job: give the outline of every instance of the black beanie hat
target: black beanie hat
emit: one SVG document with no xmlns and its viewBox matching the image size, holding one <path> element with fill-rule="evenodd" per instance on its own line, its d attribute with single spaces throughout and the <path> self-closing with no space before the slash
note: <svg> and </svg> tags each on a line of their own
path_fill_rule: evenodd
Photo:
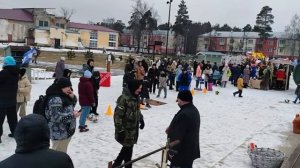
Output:
<svg viewBox="0 0 300 168">
<path fill-rule="evenodd" d="M 185 91 L 180 91 L 178 94 L 177 98 L 178 98 L 183 101 L 192 102 L 193 101 L 193 97 L 190 91 L 188 90 L 183 90 Z"/>
<path fill-rule="evenodd" d="M 60 87 L 60 89 L 63 88 L 67 87 L 72 86 L 71 81 L 67 78 L 63 77 L 59 79 L 58 79 L 57 83 L 56 83 L 59 89 Z"/>
<path fill-rule="evenodd" d="M 22 77 L 25 75 L 26 71 L 27 70 L 23 68 L 21 69 L 20 69 L 19 73 L 21 76 Z"/>
<path fill-rule="evenodd" d="M 127 84 L 127 86 L 131 94 L 135 96 L 134 92 L 143 84 L 138 80 L 134 79 L 132 80 L 130 80 Z"/>
</svg>

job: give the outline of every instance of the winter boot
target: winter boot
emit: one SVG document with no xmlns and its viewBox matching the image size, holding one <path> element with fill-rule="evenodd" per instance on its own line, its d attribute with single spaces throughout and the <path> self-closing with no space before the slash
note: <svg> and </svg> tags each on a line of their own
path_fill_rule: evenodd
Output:
<svg viewBox="0 0 300 168">
<path fill-rule="evenodd" d="M 115 168 L 121 165 L 122 164 L 118 162 L 114 162 L 112 165 L 112 168 Z"/>
<path fill-rule="evenodd" d="M 83 126 L 79 126 L 80 132 L 86 132 L 90 130 L 88 128 Z"/>
<path fill-rule="evenodd" d="M 85 125 L 82 127 L 86 128 L 87 126 L 88 125 Z M 78 128 L 79 130 L 82 126 L 78 126 Z"/>
<path fill-rule="evenodd" d="M 146 105 L 147 108 L 151 108 L 150 104 L 148 102 Z"/>
</svg>

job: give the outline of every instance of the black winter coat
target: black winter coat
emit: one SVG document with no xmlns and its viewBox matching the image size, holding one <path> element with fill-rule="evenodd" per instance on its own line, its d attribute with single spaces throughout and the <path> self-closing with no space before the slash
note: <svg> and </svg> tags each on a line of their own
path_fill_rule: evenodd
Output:
<svg viewBox="0 0 300 168">
<path fill-rule="evenodd" d="M 193 162 L 196 158 L 200 158 L 199 136 L 200 122 L 200 116 L 199 112 L 195 106 L 194 106 L 192 102 L 181 107 L 180 111 L 175 115 L 167 131 L 168 135 L 168 138 L 170 138 L 170 142 L 177 140 L 181 141 L 179 142 L 181 143 L 176 146 L 172 148 L 177 151 L 178 151 L 178 154 L 175 154 L 173 158 L 169 160 L 171 161 L 171 163 L 178 166 L 184 164 L 189 164 Z"/>
<path fill-rule="evenodd" d="M 17 96 L 18 83 L 19 73 L 19 69 L 15 66 L 7 66 L 2 68 L 4 69 L 1 71 L 0 72 L 0 108 L 5 108 L 15 106 L 17 102 L 16 98 Z"/>
<path fill-rule="evenodd" d="M 25 119 L 21 120 L 15 130 L 14 135 L 17 145 L 17 147 L 14 154 L 6 159 L 0 162 L 0 168 L 74 168 L 71 158 L 65 153 L 49 149 L 49 144 L 50 146 L 49 139 L 50 135 L 48 126 L 45 118 L 37 114 L 33 114 Z"/>
<path fill-rule="evenodd" d="M 150 81 L 151 80 L 152 81 L 157 80 L 158 82 L 159 76 L 159 70 L 157 68 L 153 69 L 155 68 L 150 68 L 148 72 L 148 75 L 147 75 Z"/>
<path fill-rule="evenodd" d="M 26 153 L 17 153 L 4 160 L 0 163 L 0 168 L 72 168 L 74 167 L 71 158 L 65 153 L 57 151 L 52 150 L 47 148 L 48 149 L 43 149 L 32 152 Z"/>
</svg>

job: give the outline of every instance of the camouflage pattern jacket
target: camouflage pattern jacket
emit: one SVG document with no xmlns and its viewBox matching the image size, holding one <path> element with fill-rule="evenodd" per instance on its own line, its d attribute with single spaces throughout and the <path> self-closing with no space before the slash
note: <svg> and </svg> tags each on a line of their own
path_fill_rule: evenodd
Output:
<svg viewBox="0 0 300 168">
<path fill-rule="evenodd" d="M 137 142 L 139 129 L 139 122 L 142 118 L 143 120 L 143 115 L 141 113 L 139 106 L 139 102 L 138 98 L 134 97 L 126 87 L 124 87 L 122 94 L 117 100 L 117 104 L 114 113 L 115 134 L 115 139 L 121 144 L 128 147 L 133 145 Z M 118 133 L 124 131 L 125 133 L 125 137 L 123 142 L 118 141 Z"/>
</svg>

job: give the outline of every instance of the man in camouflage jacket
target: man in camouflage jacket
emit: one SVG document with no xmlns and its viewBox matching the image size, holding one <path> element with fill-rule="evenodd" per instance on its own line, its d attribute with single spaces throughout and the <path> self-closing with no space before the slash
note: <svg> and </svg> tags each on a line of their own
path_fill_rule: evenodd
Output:
<svg viewBox="0 0 300 168">
<path fill-rule="evenodd" d="M 141 81 L 136 80 L 128 81 L 128 86 L 123 88 L 122 96 L 119 96 L 115 110 L 114 116 L 115 132 L 115 137 L 116 141 L 120 143 L 123 146 L 118 156 L 115 160 L 113 167 L 116 167 L 121 165 L 124 160 L 125 163 L 131 160 L 133 149 L 133 144 L 137 143 L 139 128 L 142 129 L 144 128 L 143 114 L 142 116 L 139 106 L 139 101 L 138 97 L 141 91 L 142 85 Z M 124 168 L 131 168 L 132 166 L 131 164 Z"/>
</svg>

